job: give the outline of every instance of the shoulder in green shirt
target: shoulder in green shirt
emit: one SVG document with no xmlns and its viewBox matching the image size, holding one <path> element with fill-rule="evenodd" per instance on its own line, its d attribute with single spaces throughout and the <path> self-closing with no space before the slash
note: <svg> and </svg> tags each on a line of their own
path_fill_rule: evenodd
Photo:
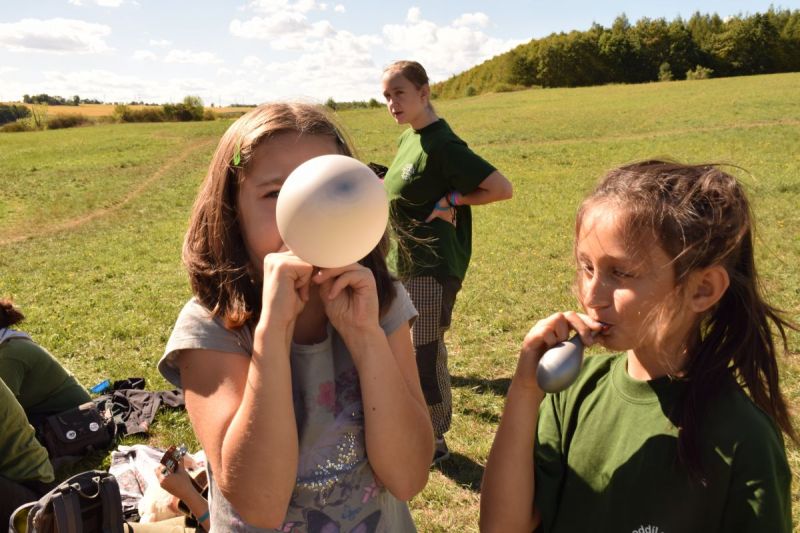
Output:
<svg viewBox="0 0 800 533">
<path fill-rule="evenodd" d="M 28 415 L 56 413 L 92 400 L 90 395 L 71 373 L 66 370 L 48 351 L 34 342 L 24 339 L 12 339 L 0 344 L 0 377 L 6 384 Z"/>
<path fill-rule="evenodd" d="M 535 450 L 536 505 L 544 518 L 540 532 L 604 531 L 665 533 L 729 531 L 791 533 L 790 473 L 781 435 L 767 415 L 757 408 L 739 387 L 733 383 L 710 405 L 703 429 L 701 455 L 707 478 L 706 486 L 690 480 L 687 470 L 677 462 L 677 430 L 668 417 L 683 385 L 666 377 L 645 382 L 632 379 L 627 373 L 625 356 L 589 356 L 576 383 L 561 393 L 547 396 L 541 406 Z"/>
</svg>

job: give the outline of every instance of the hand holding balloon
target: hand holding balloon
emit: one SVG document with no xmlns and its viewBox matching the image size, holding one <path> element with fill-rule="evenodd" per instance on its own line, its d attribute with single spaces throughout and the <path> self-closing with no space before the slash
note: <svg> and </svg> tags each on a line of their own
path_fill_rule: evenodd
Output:
<svg viewBox="0 0 800 533">
<path fill-rule="evenodd" d="M 282 187 L 277 201 L 276 214 L 278 229 L 285 244 L 294 254 L 312 265 L 323 268 L 339 268 L 356 262 L 368 255 L 379 242 L 385 231 L 388 219 L 388 203 L 383 184 L 369 167 L 355 159 L 341 155 L 323 155 L 309 160 L 298 166 L 288 177 Z"/>
</svg>

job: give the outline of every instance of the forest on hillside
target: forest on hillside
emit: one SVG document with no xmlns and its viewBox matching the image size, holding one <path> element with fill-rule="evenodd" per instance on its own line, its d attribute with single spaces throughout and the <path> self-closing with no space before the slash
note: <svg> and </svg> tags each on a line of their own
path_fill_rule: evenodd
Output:
<svg viewBox="0 0 800 533">
<path fill-rule="evenodd" d="M 618 16 L 610 28 L 595 23 L 589 30 L 555 34 L 532 40 L 432 87 L 435 97 L 452 98 L 490 92 L 501 92 L 530 87 L 569 87 L 619 83 L 634 83 L 800 71 L 800 10 L 771 9 L 767 13 L 735 16 L 723 20 L 720 16 L 696 13 L 687 21 L 680 18 L 674 20 L 642 18 L 632 25 L 625 15 Z"/>
</svg>

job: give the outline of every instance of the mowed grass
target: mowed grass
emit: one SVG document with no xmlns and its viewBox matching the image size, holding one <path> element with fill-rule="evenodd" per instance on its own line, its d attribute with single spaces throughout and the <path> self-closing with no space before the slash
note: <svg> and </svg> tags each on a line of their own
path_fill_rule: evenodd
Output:
<svg viewBox="0 0 800 533">
<path fill-rule="evenodd" d="M 473 260 L 448 338 L 454 384 L 454 424 L 448 438 L 454 458 L 432 472 L 427 488 L 410 503 L 420 531 L 477 531 L 480 480 L 523 335 L 538 318 L 577 306 L 571 292 L 573 219 L 579 202 L 607 168 L 638 159 L 667 156 L 684 161 L 734 163 L 747 171 L 734 169 L 748 188 L 758 221 L 758 263 L 770 300 L 797 322 L 800 318 L 800 105 L 800 74 L 574 89 L 535 90 L 435 102 L 438 111 L 476 151 L 497 166 L 516 186 L 512 201 L 476 208 Z M 178 312 L 191 293 L 180 260 L 180 248 L 191 205 L 218 138 L 230 121 L 187 124 L 136 124 L 0 135 L 0 295 L 13 296 L 29 316 L 24 327 L 89 386 L 105 378 L 146 377 L 151 390 L 169 387 L 154 369 Z M 339 113 L 365 162 L 390 163 L 400 131 L 384 110 L 358 110 Z M 185 412 L 161 411 L 146 442 L 157 447 L 180 441 L 197 447 Z M 790 334 L 790 357 L 782 360 L 782 384 L 790 405 L 800 402 L 800 335 Z M 787 445 L 794 478 L 792 511 L 800 532 L 800 448 Z"/>
</svg>

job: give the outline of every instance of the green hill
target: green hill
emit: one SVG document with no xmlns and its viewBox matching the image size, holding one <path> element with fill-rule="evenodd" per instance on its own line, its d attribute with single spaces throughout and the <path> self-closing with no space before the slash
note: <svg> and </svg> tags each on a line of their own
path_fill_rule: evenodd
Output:
<svg viewBox="0 0 800 533">
<path fill-rule="evenodd" d="M 800 71 L 800 10 L 776 10 L 772 8 L 764 14 L 742 15 L 723 20 L 719 16 L 696 13 L 687 21 L 643 18 L 632 25 L 624 15 L 617 18 L 609 29 L 595 23 L 588 31 L 552 34 L 542 39 L 535 39 L 433 86 L 434 96 L 445 98 L 468 96 L 490 92 L 503 92 L 528 87 L 570 87 L 616 83 L 635 83 L 713 77 L 722 77 Z"/>
</svg>

